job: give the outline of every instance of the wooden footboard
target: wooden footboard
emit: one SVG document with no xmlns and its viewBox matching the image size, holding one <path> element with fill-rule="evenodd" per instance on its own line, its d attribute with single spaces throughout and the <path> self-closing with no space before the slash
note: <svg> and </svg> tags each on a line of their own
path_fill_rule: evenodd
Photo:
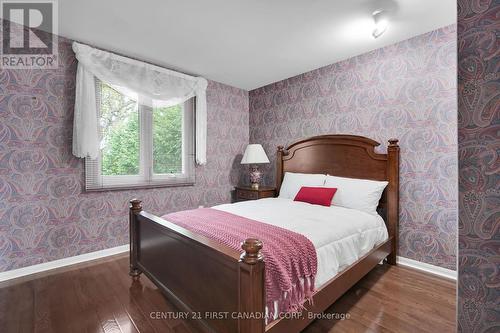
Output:
<svg viewBox="0 0 500 333">
<path fill-rule="evenodd" d="M 265 308 L 264 289 L 264 263 L 261 253 L 262 243 L 254 239 L 248 239 L 242 242 L 242 254 L 202 236 L 197 235 L 183 228 L 143 211 L 140 200 L 135 199 L 131 201 L 130 216 L 130 236 L 131 242 L 130 265 L 130 276 L 137 278 L 142 272 L 157 285 L 169 300 L 177 306 L 180 311 L 185 312 L 195 325 L 206 332 L 249 333 L 265 332 L 264 322 L 262 318 Z M 245 320 L 238 314 L 255 314 L 255 319 Z"/>
</svg>

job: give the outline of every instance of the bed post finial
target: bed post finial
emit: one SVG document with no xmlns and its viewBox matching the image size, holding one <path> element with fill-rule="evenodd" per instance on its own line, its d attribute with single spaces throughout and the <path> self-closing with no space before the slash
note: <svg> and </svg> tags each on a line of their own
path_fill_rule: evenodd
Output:
<svg viewBox="0 0 500 333">
<path fill-rule="evenodd" d="M 393 138 L 388 140 L 389 142 L 389 147 L 399 147 L 398 142 L 400 140 Z"/>
<path fill-rule="evenodd" d="M 129 275 L 136 278 L 143 272 L 137 267 L 139 246 L 138 231 L 138 223 L 137 216 L 142 210 L 142 201 L 135 198 L 130 201 L 129 227 L 130 251 L 130 266 Z"/>
<path fill-rule="evenodd" d="M 259 262 L 263 261 L 263 256 L 260 251 L 264 245 L 259 239 L 250 238 L 245 240 L 245 241 L 241 243 L 241 247 L 245 252 L 240 256 L 241 261 L 250 265 L 253 265 Z"/>
<path fill-rule="evenodd" d="M 134 198 L 135 199 L 131 199 L 130 202 L 131 206 L 130 209 L 137 213 L 138 212 L 142 211 L 142 201 L 138 199 Z"/>
</svg>

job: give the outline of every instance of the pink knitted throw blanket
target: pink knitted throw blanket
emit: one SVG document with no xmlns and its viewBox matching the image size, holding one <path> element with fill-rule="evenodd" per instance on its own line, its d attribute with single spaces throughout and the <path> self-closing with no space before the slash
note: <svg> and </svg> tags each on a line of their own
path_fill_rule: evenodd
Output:
<svg viewBox="0 0 500 333">
<path fill-rule="evenodd" d="M 169 214 L 162 217 L 168 221 L 223 244 L 237 251 L 241 251 L 241 243 L 248 238 L 256 238 L 263 242 L 262 252 L 264 256 L 265 268 L 266 303 L 268 310 L 267 317 L 272 320 L 275 314 L 299 310 L 306 299 L 310 299 L 314 290 L 314 281 L 317 271 L 317 257 L 315 249 L 310 240 L 304 236 L 286 229 L 253 220 L 215 209 L 207 208 L 202 208 Z M 275 301 L 277 301 L 277 313 L 275 313 Z"/>
</svg>

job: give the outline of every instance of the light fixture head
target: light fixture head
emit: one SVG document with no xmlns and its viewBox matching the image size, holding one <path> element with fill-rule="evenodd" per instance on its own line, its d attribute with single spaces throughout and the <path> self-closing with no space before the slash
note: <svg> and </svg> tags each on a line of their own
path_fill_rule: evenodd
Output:
<svg viewBox="0 0 500 333">
<path fill-rule="evenodd" d="M 387 12 L 383 10 L 377 10 L 372 13 L 372 15 L 374 22 L 374 26 L 372 34 L 373 37 L 376 38 L 380 37 L 387 29 L 389 24 L 387 17 Z"/>
</svg>

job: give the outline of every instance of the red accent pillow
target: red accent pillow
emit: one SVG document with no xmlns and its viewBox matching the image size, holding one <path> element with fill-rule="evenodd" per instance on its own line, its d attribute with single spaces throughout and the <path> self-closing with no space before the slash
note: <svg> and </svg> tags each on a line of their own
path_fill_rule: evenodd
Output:
<svg viewBox="0 0 500 333">
<path fill-rule="evenodd" d="M 337 188 L 319 187 L 301 187 L 301 188 L 295 197 L 293 201 L 298 201 L 325 206 L 331 206 L 332 199 L 337 191 Z"/>
</svg>

